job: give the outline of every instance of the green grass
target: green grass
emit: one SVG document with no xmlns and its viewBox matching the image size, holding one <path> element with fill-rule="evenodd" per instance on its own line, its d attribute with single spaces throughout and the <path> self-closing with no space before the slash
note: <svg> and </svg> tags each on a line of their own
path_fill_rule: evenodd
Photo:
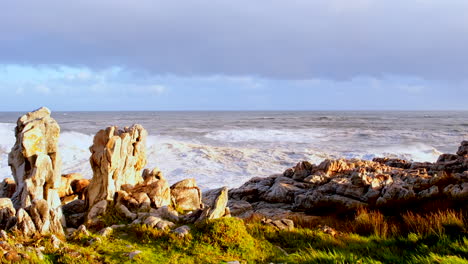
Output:
<svg viewBox="0 0 468 264">
<path fill-rule="evenodd" d="M 51 249 L 50 242 L 47 238 L 24 243 L 46 246 L 45 259 L 39 262 L 37 258 L 30 260 L 36 263 L 153 263 L 220 263 L 237 260 L 243 263 L 468 263 L 468 239 L 463 220 L 454 213 L 425 215 L 433 220 L 434 228 L 412 229 L 406 234 L 404 226 L 399 226 L 399 232 L 387 232 L 385 216 L 377 220 L 371 216 L 376 212 L 361 212 L 353 223 L 358 225 L 361 235 L 354 232 L 345 232 L 334 237 L 317 229 L 305 228 L 297 228 L 292 231 L 278 231 L 255 220 L 245 221 L 235 218 L 219 219 L 191 226 L 191 233 L 182 239 L 169 231 L 163 231 L 139 225 L 115 230 L 110 237 L 105 238 L 93 233 L 88 236 L 79 236 L 67 242 L 58 250 Z M 137 250 L 142 252 L 132 260 L 128 259 L 128 253 Z M 455 237 L 451 232 L 454 225 L 458 233 Z M 100 239 L 90 245 L 88 241 L 96 238 Z"/>
</svg>

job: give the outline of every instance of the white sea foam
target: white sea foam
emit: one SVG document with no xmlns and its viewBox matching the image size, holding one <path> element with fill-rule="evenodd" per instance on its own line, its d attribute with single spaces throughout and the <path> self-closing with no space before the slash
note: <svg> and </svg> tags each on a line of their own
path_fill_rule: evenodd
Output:
<svg viewBox="0 0 468 264">
<path fill-rule="evenodd" d="M 211 132 L 205 135 L 206 138 L 212 139 L 224 142 L 272 142 L 281 142 L 304 143 L 310 143 L 327 137 L 325 129 L 303 129 L 291 130 L 287 129 L 283 130 L 279 129 L 233 129 L 229 130 L 222 130 Z"/>
</svg>

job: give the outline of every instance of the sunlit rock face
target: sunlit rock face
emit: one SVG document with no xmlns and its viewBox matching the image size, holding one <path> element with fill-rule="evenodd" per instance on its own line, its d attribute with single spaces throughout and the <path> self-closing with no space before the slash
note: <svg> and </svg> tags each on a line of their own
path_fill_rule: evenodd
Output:
<svg viewBox="0 0 468 264">
<path fill-rule="evenodd" d="M 9 155 L 9 164 L 11 168 L 14 179 L 17 185 L 16 190 L 12 197 L 15 208 L 24 208 L 31 205 L 33 200 L 38 199 L 42 199 L 46 200 L 50 208 L 56 208 L 61 205 L 58 193 L 61 180 L 61 161 L 58 148 L 58 141 L 60 132 L 60 128 L 58 124 L 50 115 L 51 111 L 44 107 L 26 114 L 20 117 L 17 122 L 17 126 L 15 130 L 16 142 Z"/>
<path fill-rule="evenodd" d="M 114 126 L 99 131 L 94 138 L 93 144 L 90 148 L 91 154 L 90 162 L 93 172 L 93 177 L 88 187 L 87 203 L 90 208 L 99 201 L 113 199 L 115 192 L 121 190 L 122 185 L 135 185 L 143 181 L 141 170 L 146 166 L 146 155 L 145 150 L 147 131 L 140 125 L 119 129 Z"/>
</svg>

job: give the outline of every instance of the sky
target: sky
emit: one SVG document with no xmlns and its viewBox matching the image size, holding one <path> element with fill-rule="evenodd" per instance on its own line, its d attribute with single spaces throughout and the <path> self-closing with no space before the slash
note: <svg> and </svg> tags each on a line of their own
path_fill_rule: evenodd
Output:
<svg viewBox="0 0 468 264">
<path fill-rule="evenodd" d="M 153 0 L 84 0 L 78 1 L 48 0 L 34 1 L 0 1 L 0 111 L 28 111 L 44 105 L 55 111 L 134 110 L 468 110 L 468 0 L 287 0 L 218 0 L 214 1 L 202 0 L 167 1 Z"/>
</svg>

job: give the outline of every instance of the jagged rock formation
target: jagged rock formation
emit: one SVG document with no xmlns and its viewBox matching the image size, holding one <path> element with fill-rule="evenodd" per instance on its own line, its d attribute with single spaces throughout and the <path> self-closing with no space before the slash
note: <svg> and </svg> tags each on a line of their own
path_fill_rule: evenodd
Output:
<svg viewBox="0 0 468 264">
<path fill-rule="evenodd" d="M 196 221 L 201 221 L 215 219 L 225 217 L 230 217 L 230 211 L 227 206 L 228 200 L 228 190 L 227 186 L 222 188 L 212 190 L 208 193 L 203 196 L 203 200 L 204 208 L 200 216 Z"/>
<path fill-rule="evenodd" d="M 99 131 L 94 138 L 93 144 L 90 148 L 91 154 L 90 162 L 93 172 L 93 177 L 88 187 L 87 198 L 87 203 L 90 208 L 99 201 L 106 200 L 112 200 L 115 192 L 120 191 L 122 186 L 128 184 L 135 185 L 143 181 L 141 171 L 146 164 L 145 146 L 147 134 L 146 130 L 140 125 L 135 125 L 131 127 L 126 127 L 121 130 L 114 126 Z"/>
<path fill-rule="evenodd" d="M 294 211 L 303 211 L 313 213 L 351 211 L 361 207 L 384 208 L 397 208 L 401 205 L 427 201 L 440 198 L 459 199 L 468 199 L 468 141 L 463 141 L 456 155 L 443 153 L 435 163 L 413 163 L 397 159 L 377 158 L 372 161 L 354 160 L 326 160 L 318 165 L 302 162 L 298 163 L 296 167 L 286 170 L 283 174 L 275 175 L 265 178 L 253 178 L 240 187 L 230 191 L 230 197 L 229 206 L 234 216 L 248 217 L 254 212 L 270 216 L 276 216 Z"/>
<path fill-rule="evenodd" d="M 45 107 L 19 117 L 15 131 L 16 142 L 9 155 L 9 162 L 16 185 L 11 200 L 7 198 L 1 199 L 0 210 L 2 217 L 0 229 L 15 229 L 27 236 L 37 232 L 44 235 L 52 233 L 63 236 L 63 227 L 64 223 L 60 206 L 61 205 L 58 192 L 60 187 L 61 167 L 61 161 L 58 149 L 58 141 L 60 128 L 55 120 L 50 117 L 50 111 Z M 14 185 L 5 180 L 2 186 L 2 192 L 8 196 L 13 189 Z"/>
<path fill-rule="evenodd" d="M 12 199 L 15 208 L 24 208 L 31 205 L 32 201 L 36 199 L 42 199 L 46 200 L 51 208 L 57 208 L 61 204 L 58 194 L 58 190 L 60 186 L 61 166 L 61 160 L 58 151 L 58 140 L 60 131 L 60 127 L 54 119 L 50 117 L 50 110 L 44 107 L 20 117 L 17 122 L 17 126 L 15 130 L 16 142 L 10 153 L 8 162 L 11 168 L 14 179 L 17 185 L 14 193 Z"/>
<path fill-rule="evenodd" d="M 190 179 L 186 179 L 178 182 L 171 186 L 171 194 L 174 205 L 181 210 L 186 211 L 193 211 L 202 208 L 202 197 L 201 190 L 197 187 L 195 179 L 191 178 Z"/>
</svg>

